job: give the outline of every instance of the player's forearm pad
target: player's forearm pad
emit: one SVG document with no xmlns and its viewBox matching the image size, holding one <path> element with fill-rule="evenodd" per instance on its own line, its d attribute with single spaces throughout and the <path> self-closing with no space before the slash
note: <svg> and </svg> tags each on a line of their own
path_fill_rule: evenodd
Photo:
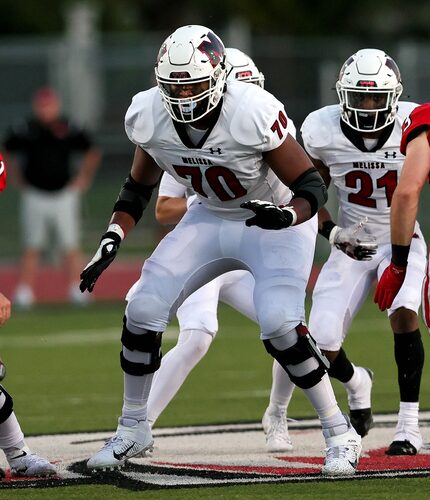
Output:
<svg viewBox="0 0 430 500">
<path fill-rule="evenodd" d="M 129 214 L 135 221 L 137 223 L 142 216 L 144 210 L 147 206 L 150 200 L 153 191 L 157 184 L 149 186 L 140 184 L 133 179 L 129 173 L 124 184 L 121 189 L 118 197 L 113 208 L 113 212 L 121 211 Z"/>
<path fill-rule="evenodd" d="M 299 176 L 289 187 L 293 191 L 294 195 L 293 198 L 304 198 L 310 203 L 312 216 L 316 214 L 319 208 L 321 208 L 326 202 L 328 198 L 327 188 L 321 176 L 313 166 Z"/>
</svg>

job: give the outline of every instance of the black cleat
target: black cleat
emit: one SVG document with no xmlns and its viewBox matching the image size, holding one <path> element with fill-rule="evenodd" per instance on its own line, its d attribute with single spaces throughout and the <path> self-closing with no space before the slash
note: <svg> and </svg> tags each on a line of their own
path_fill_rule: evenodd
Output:
<svg viewBox="0 0 430 500">
<path fill-rule="evenodd" d="M 351 424 L 359 435 L 362 437 L 366 436 L 371 428 L 372 428 L 374 424 L 373 419 L 371 408 L 362 409 L 350 410 L 350 420 Z"/>
<path fill-rule="evenodd" d="M 385 452 L 386 455 L 394 456 L 403 455 L 417 455 L 417 450 L 414 445 L 412 445 L 407 439 L 402 441 L 393 441 Z"/>
</svg>

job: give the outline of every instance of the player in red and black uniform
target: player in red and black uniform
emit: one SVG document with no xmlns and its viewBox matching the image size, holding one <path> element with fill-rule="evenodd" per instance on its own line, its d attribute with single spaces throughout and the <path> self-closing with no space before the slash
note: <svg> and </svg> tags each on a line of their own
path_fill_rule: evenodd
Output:
<svg viewBox="0 0 430 500">
<path fill-rule="evenodd" d="M 406 272 L 411 241 L 414 236 L 414 227 L 418 209 L 420 193 L 429 178 L 430 170 L 430 102 L 414 109 L 404 123 L 401 144 L 401 151 L 406 157 L 400 179 L 392 199 L 391 210 L 391 232 L 392 254 L 391 262 L 384 272 L 380 280 L 375 293 L 375 301 L 382 311 L 389 308 L 402 285 Z M 428 300 L 428 275 L 424 285 L 424 319 L 427 325 L 430 326 Z"/>
</svg>

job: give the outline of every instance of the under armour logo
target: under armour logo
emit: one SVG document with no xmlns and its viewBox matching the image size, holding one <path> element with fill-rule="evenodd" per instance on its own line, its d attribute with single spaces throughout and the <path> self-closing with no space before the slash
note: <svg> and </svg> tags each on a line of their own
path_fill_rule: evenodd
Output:
<svg viewBox="0 0 430 500">
<path fill-rule="evenodd" d="M 215 149 L 211 147 L 212 148 L 209 148 L 210 153 L 213 154 L 218 153 L 218 155 L 221 155 L 222 153 L 221 147 L 220 149 L 219 147 Z"/>
<path fill-rule="evenodd" d="M 397 157 L 397 152 L 395 151 L 391 153 L 390 153 L 386 151 L 385 153 L 385 157 L 386 159 L 390 157 L 395 158 Z"/>
</svg>

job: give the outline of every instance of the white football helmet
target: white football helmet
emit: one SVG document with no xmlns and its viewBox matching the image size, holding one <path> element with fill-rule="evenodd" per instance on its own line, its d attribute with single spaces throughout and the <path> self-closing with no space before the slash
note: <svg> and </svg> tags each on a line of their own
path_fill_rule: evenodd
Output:
<svg viewBox="0 0 430 500">
<path fill-rule="evenodd" d="M 172 118 L 178 122 L 187 123 L 196 121 L 208 114 L 219 102 L 225 90 L 226 71 L 225 66 L 225 48 L 219 37 L 209 29 L 203 26 L 196 25 L 182 26 L 168 37 L 162 45 L 159 52 L 155 69 L 156 78 L 165 107 Z M 192 85 L 203 87 L 194 95 L 189 93 Z M 186 89 L 189 94 L 185 97 L 179 97 Z"/>
<path fill-rule="evenodd" d="M 362 49 L 350 57 L 342 66 L 336 86 L 341 106 L 341 119 L 356 131 L 363 132 L 371 132 L 381 130 L 394 121 L 398 107 L 398 101 L 403 89 L 400 72 L 398 67 L 394 60 L 382 51 L 377 49 Z"/>
<path fill-rule="evenodd" d="M 243 52 L 235 48 L 226 48 L 226 58 L 227 80 L 239 80 L 256 84 L 263 88 L 264 88 L 264 84 L 265 78 L 263 73 L 259 71 L 257 67 L 251 58 Z"/>
</svg>

